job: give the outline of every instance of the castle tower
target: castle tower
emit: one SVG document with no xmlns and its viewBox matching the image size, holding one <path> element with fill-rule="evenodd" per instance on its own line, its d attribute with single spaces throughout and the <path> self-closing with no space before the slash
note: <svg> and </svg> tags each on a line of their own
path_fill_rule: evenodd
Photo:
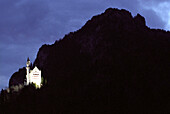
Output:
<svg viewBox="0 0 170 114">
<path fill-rule="evenodd" d="M 26 66 L 27 64 L 26 71 L 26 84 L 29 85 L 30 81 L 30 75 L 29 70 L 30 72 L 30 66 L 29 68 L 30 64 L 30 61 L 28 57 L 27 61 Z"/>
</svg>

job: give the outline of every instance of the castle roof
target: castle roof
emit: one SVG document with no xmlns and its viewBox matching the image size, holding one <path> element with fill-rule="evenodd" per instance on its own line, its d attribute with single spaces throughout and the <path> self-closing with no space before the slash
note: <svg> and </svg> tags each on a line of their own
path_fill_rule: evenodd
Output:
<svg viewBox="0 0 170 114">
<path fill-rule="evenodd" d="M 30 61 L 29 57 L 28 56 L 27 61 Z"/>
</svg>

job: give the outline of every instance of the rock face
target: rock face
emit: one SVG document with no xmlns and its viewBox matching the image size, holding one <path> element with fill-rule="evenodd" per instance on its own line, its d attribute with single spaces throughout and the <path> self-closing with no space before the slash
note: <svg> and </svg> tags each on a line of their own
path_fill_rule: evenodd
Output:
<svg viewBox="0 0 170 114">
<path fill-rule="evenodd" d="M 67 112 L 72 113 L 93 113 L 136 112 L 170 112 L 169 107 L 169 97 L 170 67 L 170 33 L 162 30 L 156 30 L 148 28 L 145 23 L 145 19 L 139 14 L 133 18 L 129 11 L 110 8 L 100 15 L 95 16 L 90 20 L 78 31 L 68 34 L 61 40 L 55 42 L 52 46 L 45 45 L 40 48 L 35 63 L 38 67 L 42 69 L 42 74 L 48 81 L 47 85 L 41 90 L 36 102 L 32 105 L 36 107 L 34 112 L 65 113 Z M 30 102 L 28 101 L 24 103 L 27 106 Z M 27 110 L 27 107 L 24 107 L 23 110 Z M 18 107 L 22 105 L 19 103 Z M 37 103 L 41 103 L 38 106 Z"/>
</svg>

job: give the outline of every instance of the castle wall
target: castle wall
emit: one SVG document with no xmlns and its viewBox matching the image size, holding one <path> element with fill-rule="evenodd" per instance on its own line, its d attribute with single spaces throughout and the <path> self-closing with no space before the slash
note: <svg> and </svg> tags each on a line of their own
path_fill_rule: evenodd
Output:
<svg viewBox="0 0 170 114">
<path fill-rule="evenodd" d="M 41 81 L 41 72 L 36 66 L 30 73 L 30 83 L 34 83 L 39 87 L 40 87 Z"/>
</svg>

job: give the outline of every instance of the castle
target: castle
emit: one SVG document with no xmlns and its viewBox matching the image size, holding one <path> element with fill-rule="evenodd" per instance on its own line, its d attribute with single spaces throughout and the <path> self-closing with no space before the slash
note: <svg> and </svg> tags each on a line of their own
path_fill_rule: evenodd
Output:
<svg viewBox="0 0 170 114">
<path fill-rule="evenodd" d="M 33 70 L 30 70 L 30 61 L 28 57 L 26 64 L 27 65 L 26 70 L 26 80 L 25 85 L 28 85 L 33 83 L 34 85 L 35 83 L 36 88 L 40 88 L 41 86 L 41 70 L 40 70 L 35 66 Z"/>
</svg>

